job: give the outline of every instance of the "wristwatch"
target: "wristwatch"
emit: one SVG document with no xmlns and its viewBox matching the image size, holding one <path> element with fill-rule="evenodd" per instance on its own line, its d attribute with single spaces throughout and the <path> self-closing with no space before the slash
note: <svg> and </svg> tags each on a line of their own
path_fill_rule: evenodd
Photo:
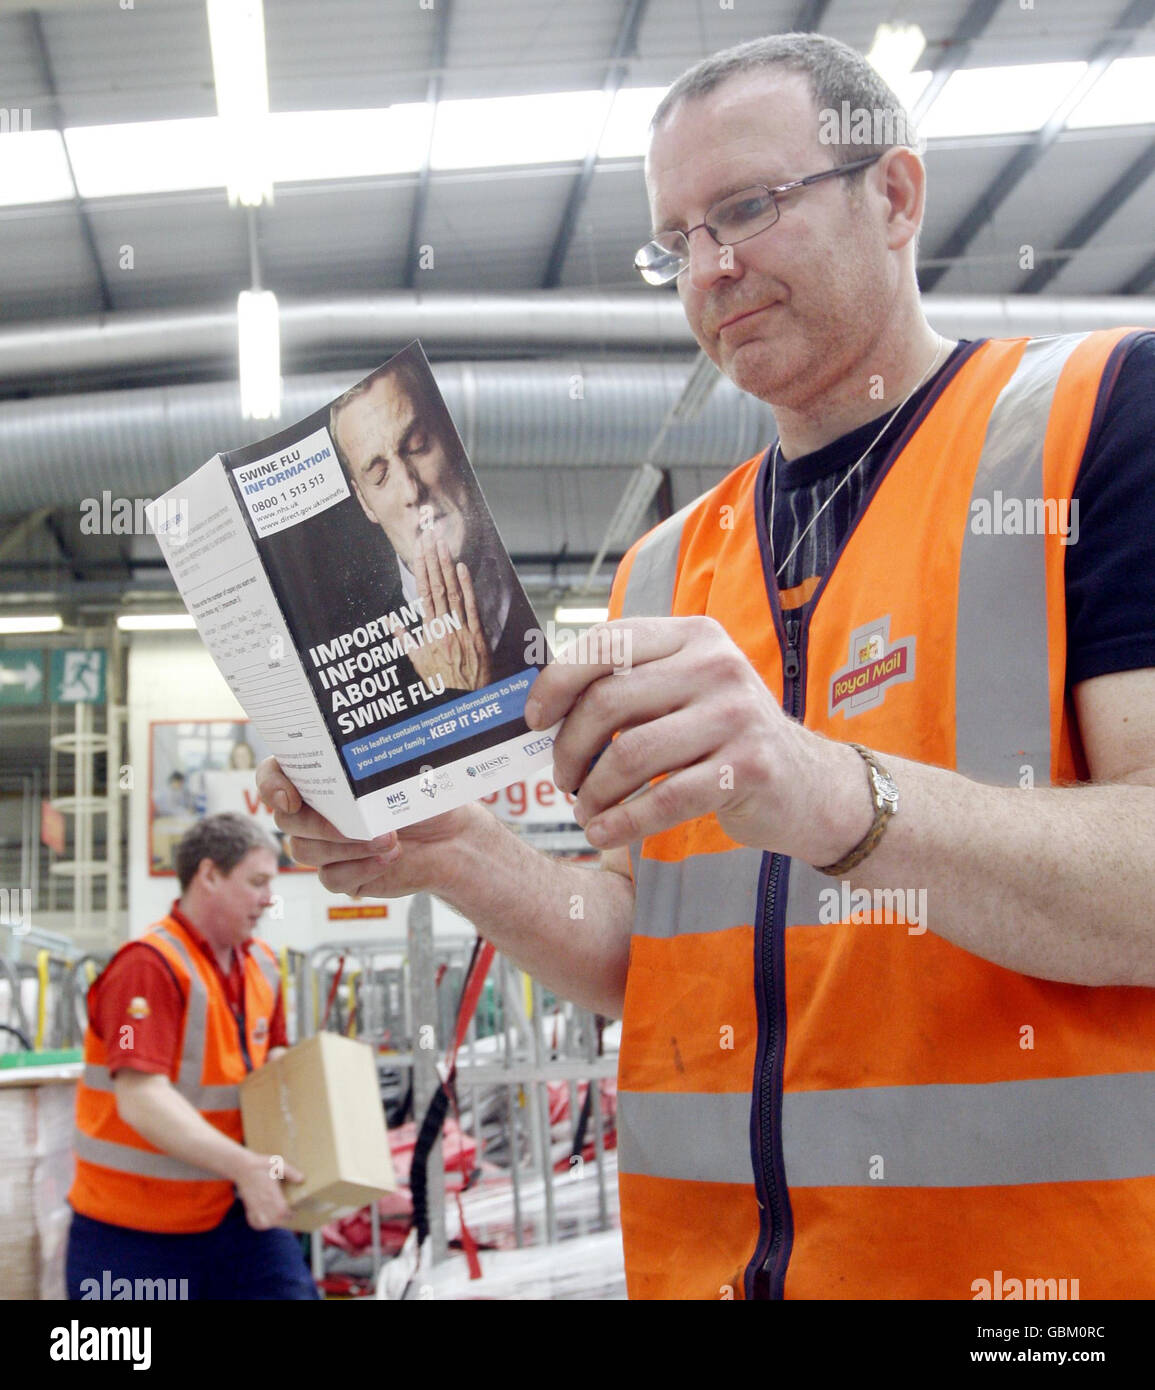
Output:
<svg viewBox="0 0 1155 1390">
<path fill-rule="evenodd" d="M 852 742 L 851 747 L 862 757 L 866 765 L 869 788 L 874 809 L 874 819 L 864 838 L 845 856 L 836 863 L 826 866 L 815 866 L 819 872 L 831 876 L 841 876 L 859 864 L 874 850 L 884 834 L 890 819 L 898 811 L 899 791 L 893 778 L 868 749 Z"/>
</svg>

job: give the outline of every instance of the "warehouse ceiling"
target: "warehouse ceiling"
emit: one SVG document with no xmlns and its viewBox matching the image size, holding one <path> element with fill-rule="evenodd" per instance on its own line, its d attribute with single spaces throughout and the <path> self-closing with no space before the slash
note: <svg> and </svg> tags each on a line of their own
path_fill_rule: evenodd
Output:
<svg viewBox="0 0 1155 1390">
<path fill-rule="evenodd" d="M 354 307 L 393 299 L 414 309 L 449 296 L 520 296 L 560 307 L 563 328 L 523 346 L 514 334 L 442 333 L 430 354 L 447 375 L 523 367 L 524 393 L 507 401 L 521 428 L 566 432 L 536 371 L 554 370 L 555 386 L 625 365 L 638 374 L 619 450 L 612 430 L 538 468 L 479 437 L 475 465 L 518 565 L 540 592 L 574 585 L 600 547 L 630 478 L 661 430 L 693 364 L 693 341 L 667 330 L 632 345 L 584 330 L 567 343 L 563 312 L 575 294 L 615 304 L 647 295 L 630 262 L 649 225 L 630 94 L 663 87 L 705 53 L 773 30 L 818 29 L 867 50 L 880 20 L 916 22 L 926 36 L 920 104 L 927 118 L 929 191 L 919 277 L 934 296 L 1140 296 L 1155 286 L 1155 80 L 1127 62 L 1155 55 L 1154 0 L 908 0 L 788 0 L 323 0 L 264 0 L 270 107 L 288 133 L 287 178 L 255 219 L 260 278 L 289 311 L 317 306 L 337 322 Z M 231 313 L 252 272 L 248 218 L 214 185 L 164 188 L 135 137 L 151 122 L 211 121 L 217 112 L 204 0 L 58 0 L 33 9 L 0 0 L 0 128 L 36 132 L 42 202 L 22 200 L 0 132 L 0 362 L 53 331 L 62 344 L 156 318 L 154 337 L 183 345 L 188 324 Z M 236 363 L 227 352 L 139 353 L 93 362 L 61 351 L 61 370 L 13 368 L 0 385 L 0 599 L 64 597 L 95 612 L 168 581 L 151 538 L 84 534 L 78 502 L 110 485 L 84 428 L 115 448 L 118 427 L 148 408 L 164 420 L 163 445 L 135 435 L 137 492 L 156 493 L 203 460 L 205 420 L 223 421 L 214 442 L 229 447 L 269 431 L 241 420 L 232 391 Z M 452 152 L 447 135 L 483 118 L 461 102 L 600 91 L 588 120 L 529 115 L 546 147 L 517 163 Z M 1012 133 L 948 133 L 966 74 L 991 67 L 1062 65 L 1033 129 Z M 688 422 L 668 425 L 656 459 L 665 476 L 644 522 L 706 488 L 749 442 Z M 315 402 L 320 387 L 352 380 L 403 344 L 383 331 L 378 351 L 361 331 L 343 349 L 340 333 L 300 338 L 286 358 L 290 401 Z M 441 133 L 406 163 L 387 109 Z M 50 477 L 47 498 L 23 508 L 4 483 L 39 467 Z M 111 167 L 94 169 L 91 142 L 127 125 Z M 321 156 L 310 170 L 291 162 L 320 131 Z M 215 387 L 205 413 L 183 430 L 181 413 Z M 1136 95 L 1113 112 L 1105 98 L 1125 89 Z M 180 146 L 174 125 L 166 143 L 174 171 Z M 715 412 L 735 405 L 724 389 L 712 398 Z"/>
</svg>

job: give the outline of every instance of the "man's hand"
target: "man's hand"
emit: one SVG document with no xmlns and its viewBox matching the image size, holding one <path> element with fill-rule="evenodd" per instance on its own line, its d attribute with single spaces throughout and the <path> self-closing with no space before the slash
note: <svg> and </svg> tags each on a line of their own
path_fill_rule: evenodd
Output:
<svg viewBox="0 0 1155 1390">
<path fill-rule="evenodd" d="M 290 836 L 289 851 L 299 862 L 319 866 L 321 883 L 331 891 L 357 896 L 392 897 L 431 891 L 466 918 L 511 961 L 560 996 L 609 1017 L 621 1016 L 633 913 L 633 884 L 619 855 L 608 873 L 551 860 L 526 844 L 479 804 L 465 806 L 368 842 L 348 840 L 314 809 L 307 808 L 274 759 L 268 758 L 256 770 L 260 795 L 275 810 L 277 825 Z M 576 898 L 585 906 L 581 929 L 574 930 L 573 906 Z"/>
<path fill-rule="evenodd" d="M 258 795 L 274 810 L 277 827 L 291 837 L 286 848 L 298 863 L 318 868 L 320 881 L 327 890 L 355 897 L 401 897 L 421 891 L 443 891 L 453 880 L 460 861 L 455 849 L 461 837 L 480 817 L 488 818 L 488 813 L 476 805 L 458 808 L 396 832 L 388 832 L 370 841 L 346 839 L 325 817 L 303 803 L 298 792 L 274 758 L 266 758 L 257 768 Z"/>
<path fill-rule="evenodd" d="M 586 635 L 589 649 L 629 652 L 629 667 L 556 661 L 544 670 L 533 686 L 526 709 L 526 723 L 539 730 L 565 719 L 554 747 L 555 780 L 561 790 L 579 793 L 574 816 L 598 848 L 619 847 L 712 811 L 727 834 L 738 843 L 796 855 L 814 864 L 835 861 L 848 847 L 845 817 L 830 816 L 831 786 L 841 782 L 837 764 L 858 754 L 819 737 L 788 717 L 746 657 L 717 622 L 707 617 L 619 620 L 607 625 L 625 640 L 597 644 L 595 631 Z M 866 791 L 857 799 L 863 834 L 870 824 Z"/>
<path fill-rule="evenodd" d="M 234 1178 L 238 1194 L 244 1206 L 248 1224 L 255 1230 L 266 1230 L 282 1224 L 289 1218 L 290 1210 L 280 1180 L 273 1176 L 275 1163 L 283 1173 L 285 1182 L 299 1183 L 304 1181 L 304 1175 L 293 1165 L 284 1160 L 268 1155 L 247 1152 Z"/>
<path fill-rule="evenodd" d="M 455 613 L 462 621 L 461 628 L 412 652 L 410 658 L 418 676 L 427 682 L 440 675 L 448 689 L 479 690 L 491 682 L 490 651 L 479 615 L 469 569 L 464 563 L 454 564 L 445 541 L 434 537 L 432 531 L 425 531 L 414 561 L 414 572 L 426 620 Z"/>
<path fill-rule="evenodd" d="M 160 1151 L 234 1184 L 245 1207 L 248 1222 L 256 1230 L 268 1229 L 286 1220 L 290 1212 L 280 1182 L 273 1177 L 273 1157 L 253 1153 L 214 1127 L 172 1084 L 167 1075 L 139 1072 L 123 1067 L 118 1070 L 113 1081 L 119 1118 Z M 303 1182 L 303 1176 L 291 1163 L 277 1160 L 286 1181 Z"/>
</svg>

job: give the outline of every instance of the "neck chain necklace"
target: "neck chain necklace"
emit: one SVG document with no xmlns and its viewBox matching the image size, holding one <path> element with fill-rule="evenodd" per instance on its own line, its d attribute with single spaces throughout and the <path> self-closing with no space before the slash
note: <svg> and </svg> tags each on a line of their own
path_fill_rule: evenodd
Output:
<svg viewBox="0 0 1155 1390">
<path fill-rule="evenodd" d="M 896 410 L 889 415 L 876 435 L 863 453 L 849 469 L 797 538 L 781 564 L 775 568 L 775 579 L 779 579 L 803 540 L 838 493 L 875 448 L 889 427 L 938 366 L 943 348 L 947 346 L 947 340 L 937 334 L 938 344 L 934 358 L 919 380 Z M 772 548 L 775 511 L 777 466 L 781 459 L 780 442 L 776 441 L 771 467 L 771 501 L 768 531 Z"/>
</svg>

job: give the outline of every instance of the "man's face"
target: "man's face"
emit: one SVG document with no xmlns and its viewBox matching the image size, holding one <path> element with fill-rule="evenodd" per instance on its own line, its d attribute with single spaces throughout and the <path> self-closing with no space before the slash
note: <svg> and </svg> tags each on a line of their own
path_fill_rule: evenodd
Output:
<svg viewBox="0 0 1155 1390">
<path fill-rule="evenodd" d="M 277 870 L 276 857 L 269 849 L 253 848 L 227 875 L 214 865 L 211 876 L 215 929 L 213 933 L 220 945 L 237 946 L 253 934 L 261 917 L 273 900 L 272 886 Z"/>
<path fill-rule="evenodd" d="M 898 266 L 887 250 L 883 196 L 873 188 L 853 197 L 844 178 L 834 178 L 783 196 L 777 223 L 724 252 L 703 227 L 691 233 L 691 263 L 677 281 L 687 319 L 702 349 L 740 388 L 771 403 L 798 410 L 849 371 L 880 333 L 899 289 Z M 647 162 L 647 184 L 654 230 L 694 228 L 720 198 L 754 184 L 772 186 L 831 167 L 838 158 L 819 141 L 819 112 L 802 74 L 771 69 L 731 78 L 705 97 L 681 102 L 654 135 Z M 870 179 L 879 165 L 856 177 Z"/>
<path fill-rule="evenodd" d="M 354 490 L 367 517 L 381 526 L 401 561 L 412 571 L 423 532 L 430 529 L 436 538 L 444 539 L 453 559 L 466 559 L 474 537 L 470 536 L 468 491 L 462 468 L 449 455 L 445 442 L 436 434 L 432 422 L 424 420 L 402 377 L 390 373 L 378 379 L 367 392 L 355 398 L 340 411 L 336 426 L 339 444 L 348 463 Z"/>
</svg>

